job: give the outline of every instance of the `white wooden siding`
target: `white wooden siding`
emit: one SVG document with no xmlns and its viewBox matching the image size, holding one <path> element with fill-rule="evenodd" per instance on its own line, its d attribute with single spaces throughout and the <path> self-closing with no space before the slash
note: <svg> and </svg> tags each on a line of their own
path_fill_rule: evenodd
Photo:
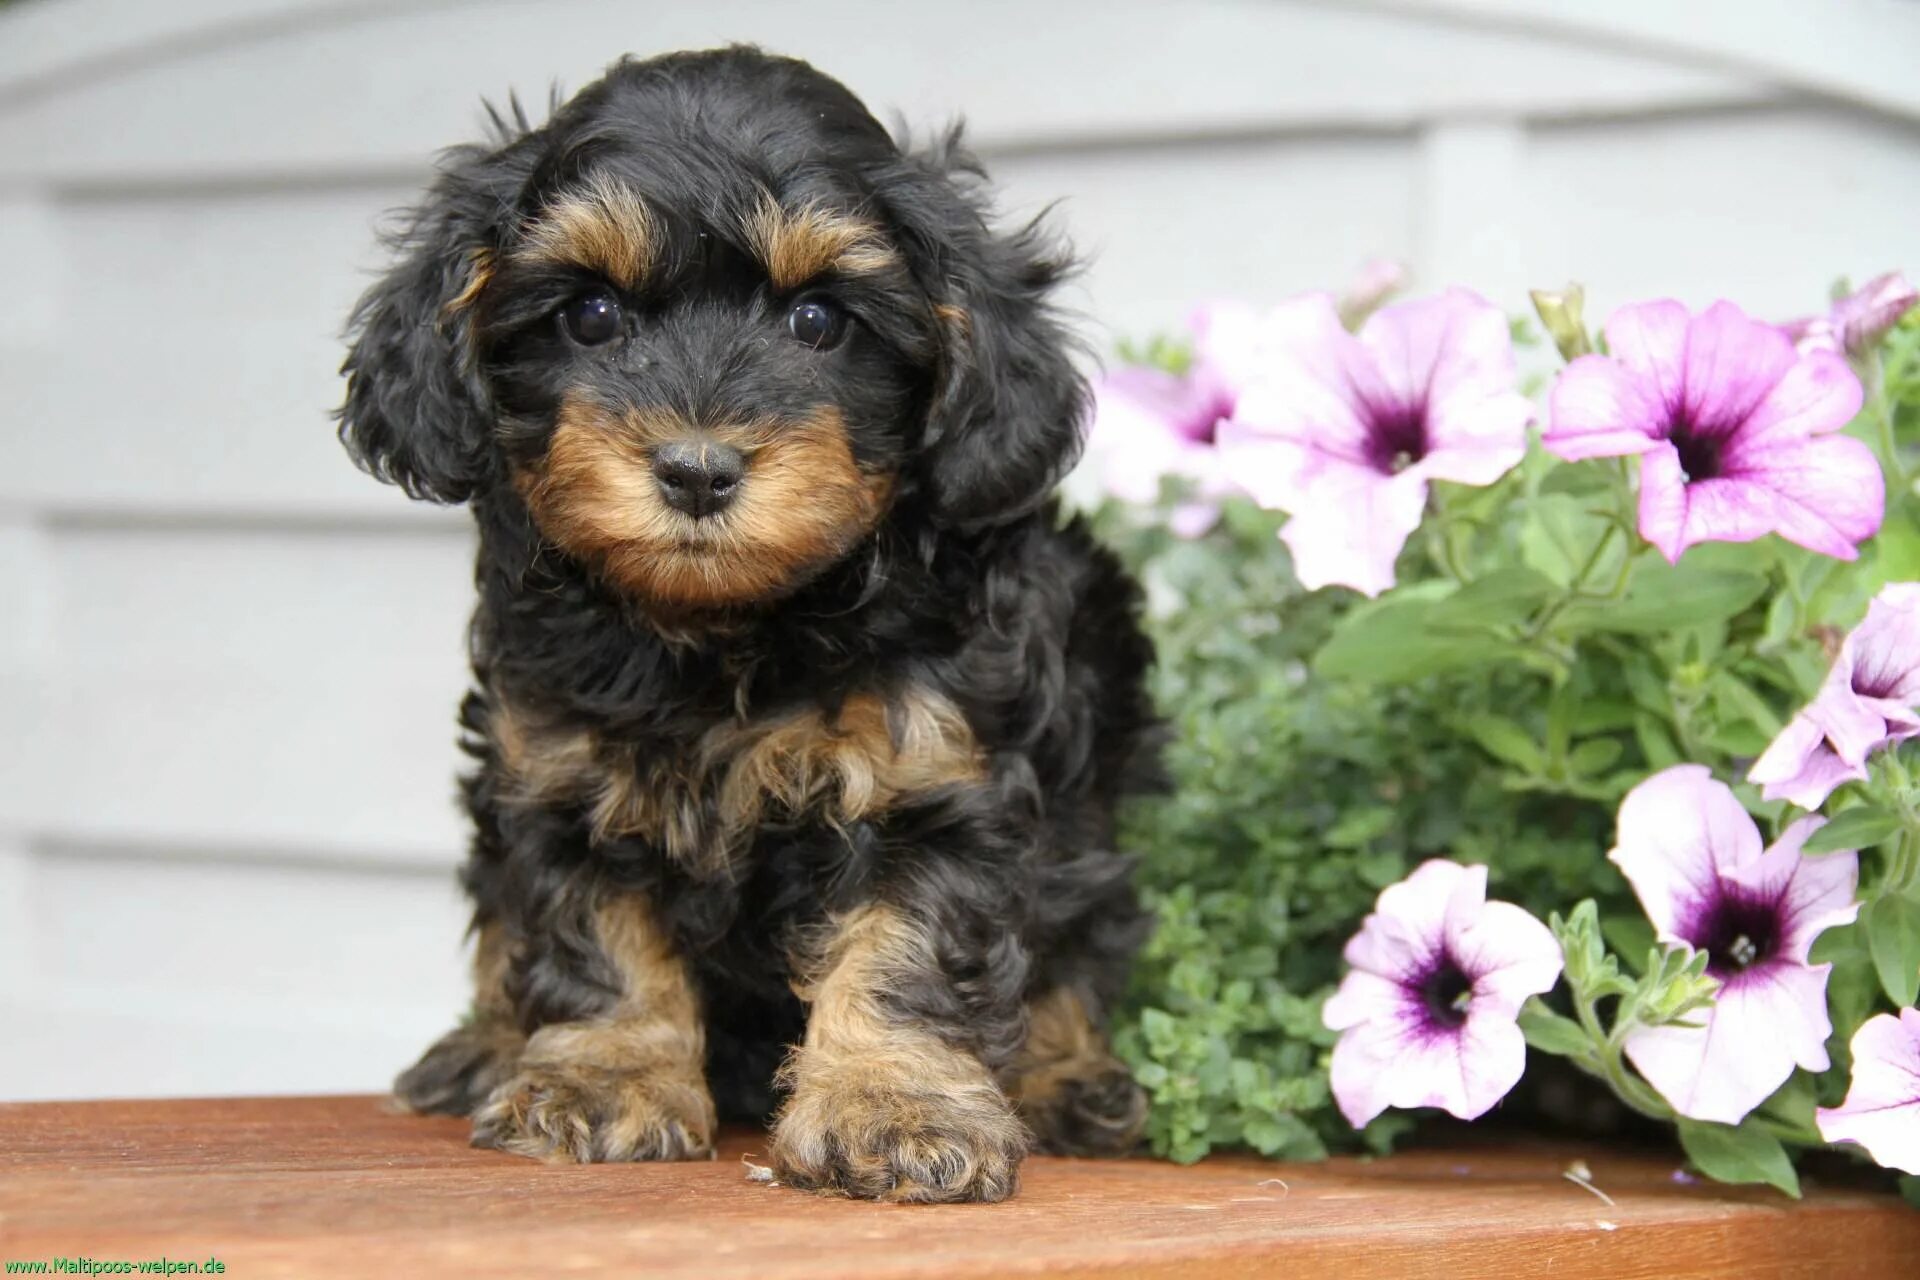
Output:
<svg viewBox="0 0 1920 1280">
<path fill-rule="evenodd" d="M 1600 307 L 1659 291 L 1786 315 L 1816 307 L 1832 274 L 1918 266 L 1920 7 L 1859 3 L 1445 0 L 1119 2 L 983 0 L 969 6 L 778 2 L 561 4 L 316 0 L 30 0 L 0 11 L 0 496 L 0 1097 L 376 1089 L 464 1005 L 452 774 L 472 544 L 461 515 L 413 506 L 352 470 L 331 435 L 341 318 L 377 263 L 372 225 L 419 186 L 433 150 L 474 133 L 479 96 L 581 84 L 615 55 L 746 39 L 811 58 L 868 100 L 928 128 L 964 110 L 1015 211 L 1053 202 L 1093 266 L 1073 300 L 1098 336 L 1173 327 L 1195 299 L 1332 287 L 1376 253 L 1408 260 L 1423 283 L 1469 282 L 1517 309 L 1525 286 L 1584 277 Z"/>
</svg>

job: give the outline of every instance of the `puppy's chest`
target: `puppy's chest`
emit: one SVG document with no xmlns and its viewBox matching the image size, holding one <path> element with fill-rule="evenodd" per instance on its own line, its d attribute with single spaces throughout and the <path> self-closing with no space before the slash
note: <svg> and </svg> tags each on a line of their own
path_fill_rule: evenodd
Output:
<svg viewBox="0 0 1920 1280">
<path fill-rule="evenodd" d="M 589 728 L 537 719 L 496 690 L 489 697 L 487 733 L 507 804 L 578 809 L 593 844 L 621 838 L 642 838 L 697 877 L 720 875 L 747 846 L 762 823 L 815 820 L 834 827 L 876 818 L 915 794 L 983 778 L 985 757 L 961 711 L 929 688 L 913 686 L 895 691 L 854 693 L 832 711 L 809 705 L 719 721 L 677 744 L 641 743 Z"/>
</svg>

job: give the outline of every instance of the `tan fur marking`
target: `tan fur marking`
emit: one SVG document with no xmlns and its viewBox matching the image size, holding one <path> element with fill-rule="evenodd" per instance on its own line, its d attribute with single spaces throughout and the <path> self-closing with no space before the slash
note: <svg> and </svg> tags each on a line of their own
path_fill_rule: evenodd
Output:
<svg viewBox="0 0 1920 1280">
<path fill-rule="evenodd" d="M 512 962 L 511 948 L 503 928 L 497 922 L 489 921 L 480 925 L 477 931 L 476 946 L 472 967 L 475 1011 L 479 1017 L 495 1017 L 512 1021 L 513 1011 L 506 990 L 506 981 Z"/>
<path fill-rule="evenodd" d="M 1043 1149 L 1074 1154 L 1117 1154 L 1133 1147 L 1146 1119 L 1146 1097 L 1131 1081 L 1130 1072 L 1109 1051 L 1106 1037 L 1095 1025 L 1079 995 L 1064 986 L 1045 993 L 1030 1003 L 1028 1039 L 1008 1073 L 1007 1091 Z"/>
<path fill-rule="evenodd" d="M 898 255 L 887 245 L 877 225 L 812 203 L 790 210 L 768 194 L 746 221 L 745 232 L 748 244 L 767 271 L 775 289 L 791 290 L 831 271 L 847 275 L 872 274 L 898 265 Z"/>
<path fill-rule="evenodd" d="M 436 1041 L 415 1065 L 400 1074 L 393 1089 L 398 1104 L 419 1112 L 467 1114 L 514 1071 L 526 1043 L 507 994 L 506 981 L 513 957 L 504 930 L 491 920 L 478 926 L 472 969 L 474 995 L 471 1016 Z"/>
<path fill-rule="evenodd" d="M 498 1087 L 475 1117 L 476 1139 L 504 1150 L 550 1160 L 583 1162 L 689 1158 L 708 1154 L 717 1121 L 704 1076 L 704 1034 L 697 997 L 685 965 L 655 922 L 650 904 L 638 896 L 623 895 L 604 903 L 595 916 L 596 939 L 623 979 L 622 997 L 609 1013 L 592 1021 L 548 1024 L 529 1037 L 516 1076 Z"/>
<path fill-rule="evenodd" d="M 923 1028 L 895 1019 L 881 1001 L 893 982 L 934 967 L 930 946 L 922 931 L 892 907 L 872 903 L 833 925 L 817 963 L 796 990 L 811 1005 L 805 1042 L 783 1069 L 781 1080 L 792 1091 L 775 1125 L 770 1157 L 781 1178 L 795 1185 L 836 1194 L 900 1201 L 999 1200 L 1012 1193 L 1026 1138 L 1005 1096 L 982 1063 Z"/>
<path fill-rule="evenodd" d="M 588 803 L 596 841 L 636 834 L 652 839 L 683 865 L 718 874 L 773 808 L 791 817 L 814 813 L 839 826 L 885 811 L 907 795 L 978 780 L 985 774 L 985 759 L 962 713 L 951 702 L 925 689 L 910 688 L 890 698 L 864 692 L 849 697 L 835 715 L 813 707 L 711 729 L 684 760 L 642 759 L 629 747 L 603 745 L 584 730 L 541 726 L 497 694 L 491 699 L 488 731 L 515 797 L 525 803 Z M 705 822 L 703 797 L 716 797 L 717 825 Z"/>
<path fill-rule="evenodd" d="M 611 412 L 581 397 L 564 401 L 546 456 L 517 477 L 519 488 L 544 535 L 640 601 L 680 608 L 713 608 L 759 600 L 786 591 L 812 571 L 842 556 L 879 521 L 892 491 L 891 476 L 864 474 L 855 463 L 838 410 L 826 406 L 799 421 L 726 424 L 702 431 L 672 413 Z M 746 455 L 746 471 L 735 501 L 724 511 L 699 521 L 666 505 L 651 469 L 654 449 L 663 442 L 706 438 L 727 444 Z"/>
<path fill-rule="evenodd" d="M 550 203 L 533 219 L 515 256 L 527 262 L 576 266 L 599 273 L 613 283 L 629 290 L 643 284 L 652 265 L 658 237 L 656 222 L 642 201 L 632 192 L 611 182 L 595 181 Z"/>
<path fill-rule="evenodd" d="M 789 813 L 820 811 L 833 823 L 848 823 L 890 808 L 902 795 L 980 779 L 985 771 L 980 751 L 962 714 L 949 701 L 917 689 L 890 703 L 867 693 L 848 698 L 835 718 L 812 709 L 710 735 L 702 753 L 712 762 L 727 761 L 719 796 L 720 811 L 727 828 L 740 831 L 759 824 L 767 800 Z"/>
<path fill-rule="evenodd" d="M 460 292 L 446 303 L 442 312 L 443 316 L 450 318 L 469 308 L 475 303 L 490 281 L 494 268 L 494 258 L 490 249 L 478 248 L 468 253 L 469 273 L 467 283 Z"/>
</svg>

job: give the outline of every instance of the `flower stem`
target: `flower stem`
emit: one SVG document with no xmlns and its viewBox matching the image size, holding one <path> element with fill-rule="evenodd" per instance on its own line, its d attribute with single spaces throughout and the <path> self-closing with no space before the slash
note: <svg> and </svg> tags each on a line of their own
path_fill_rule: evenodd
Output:
<svg viewBox="0 0 1920 1280">
<path fill-rule="evenodd" d="M 1434 517 L 1428 539 L 1430 557 L 1443 574 L 1457 583 L 1466 583 L 1467 575 L 1462 556 L 1456 543 L 1455 535 L 1460 523 L 1449 510 L 1440 487 L 1436 485 L 1430 489 L 1430 502 Z"/>
<path fill-rule="evenodd" d="M 1675 1116 L 1662 1098 L 1647 1085 L 1632 1074 L 1624 1060 L 1624 1041 L 1636 1020 L 1623 1012 L 1610 1033 L 1603 1026 L 1593 1000 L 1582 993 L 1576 991 L 1572 1002 L 1577 1017 L 1595 1048 L 1587 1060 L 1574 1060 L 1582 1067 L 1606 1083 L 1623 1103 L 1646 1118 L 1671 1123 Z"/>
<path fill-rule="evenodd" d="M 1524 633 L 1523 640 L 1528 643 L 1536 641 L 1559 616 L 1568 607 L 1583 596 L 1586 583 L 1603 558 L 1619 528 L 1617 524 L 1610 521 L 1601 533 L 1586 560 L 1562 593 L 1546 605 Z M 1632 558 L 1628 556 L 1615 590 L 1624 590 L 1626 564 L 1630 564 Z"/>
</svg>

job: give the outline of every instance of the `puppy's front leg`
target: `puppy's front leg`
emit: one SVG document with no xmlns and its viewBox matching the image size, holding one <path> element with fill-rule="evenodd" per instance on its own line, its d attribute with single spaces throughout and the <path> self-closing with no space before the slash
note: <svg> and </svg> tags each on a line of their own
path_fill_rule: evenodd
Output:
<svg viewBox="0 0 1920 1280">
<path fill-rule="evenodd" d="M 901 1201 L 998 1201 L 1013 1193 L 1026 1143 L 1024 1131 L 988 1066 L 965 1043 L 970 1037 L 961 999 L 936 957 L 927 928 L 901 908 L 875 901 L 833 922 L 830 934 L 799 989 L 810 1005 L 807 1038 L 785 1068 L 784 1082 L 792 1091 L 773 1129 L 772 1161 L 780 1178 L 797 1187 L 865 1198 Z"/>
<path fill-rule="evenodd" d="M 715 1127 L 714 1107 L 704 1078 L 704 1035 L 696 995 L 685 965 L 655 921 L 649 904 L 637 895 L 621 895 L 603 903 L 593 917 L 595 941 L 622 981 L 622 991 L 611 1009 L 594 1019 L 547 1024 L 529 1036 L 514 1075 L 502 1082 L 475 1113 L 474 1144 L 550 1160 L 582 1162 L 685 1159 L 709 1156 Z"/>
</svg>

